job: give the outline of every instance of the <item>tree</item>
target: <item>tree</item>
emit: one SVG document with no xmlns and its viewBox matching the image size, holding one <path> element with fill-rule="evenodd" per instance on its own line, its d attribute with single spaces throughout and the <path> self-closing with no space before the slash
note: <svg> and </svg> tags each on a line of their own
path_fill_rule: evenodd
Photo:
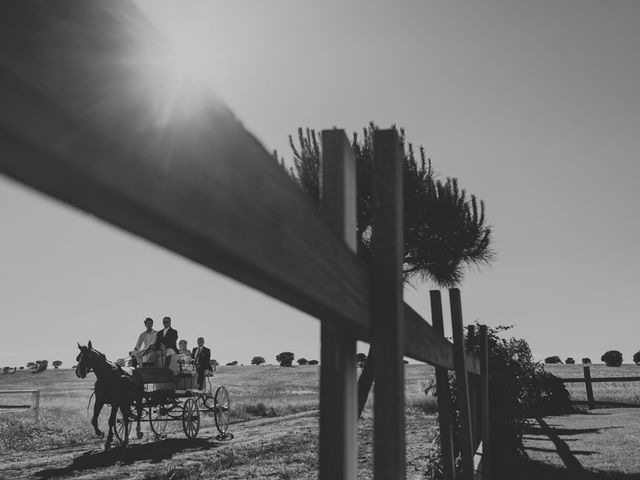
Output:
<svg viewBox="0 0 640 480">
<path fill-rule="evenodd" d="M 23 366 L 20 366 L 19 369 L 22 370 L 26 367 Z"/>
<path fill-rule="evenodd" d="M 37 368 L 37 364 L 34 362 L 28 362 L 26 365 L 27 368 L 29 369 L 33 369 Z"/>
<path fill-rule="evenodd" d="M 575 364 L 575 360 L 571 357 L 569 357 L 565 360 L 565 364 Z"/>
<path fill-rule="evenodd" d="M 278 361 L 282 367 L 291 367 L 294 359 L 295 358 L 294 353 L 290 352 L 282 352 L 276 356 L 276 361 Z"/>
<path fill-rule="evenodd" d="M 620 367 L 623 360 L 622 353 L 616 350 L 611 350 L 606 352 L 602 355 L 601 359 L 607 366 L 612 367 Z"/>
<path fill-rule="evenodd" d="M 356 363 L 360 368 L 364 368 L 366 364 L 367 360 L 367 355 L 363 353 L 358 353 L 356 356 Z"/>
<path fill-rule="evenodd" d="M 633 355 L 633 360 L 635 364 L 640 364 L 640 350 Z"/>
<path fill-rule="evenodd" d="M 586 357 L 582 359 L 582 364 L 591 364 L 592 362 L 590 358 L 588 357 Z"/>
<path fill-rule="evenodd" d="M 404 281 L 408 282 L 415 278 L 432 280 L 439 287 L 453 287 L 463 280 L 465 267 L 487 265 L 493 260 L 491 228 L 485 223 L 484 203 L 471 194 L 468 198 L 465 190 L 459 188 L 456 178 L 448 178 L 443 182 L 436 179 L 431 163 L 421 146 L 417 160 L 412 144 L 406 142 L 404 130 L 400 129 L 400 142 L 403 154 L 404 182 L 403 212 L 404 216 Z M 366 265 L 370 262 L 371 251 L 373 199 L 372 192 L 373 136 L 377 127 L 372 121 L 362 132 L 361 138 L 357 133 L 353 133 L 352 148 L 356 159 L 357 207 L 357 254 Z M 293 152 L 293 167 L 289 169 L 289 174 L 296 184 L 318 205 L 320 196 L 320 144 L 318 135 L 314 130 L 298 128 L 298 147 L 290 135 L 289 142 Z M 358 394 L 359 414 L 361 414 L 373 382 L 374 350 L 370 345 L 367 362 L 358 380 Z"/>
<path fill-rule="evenodd" d="M 546 357 L 544 361 L 546 365 L 547 364 L 561 364 L 562 362 L 562 361 L 559 356 L 549 356 L 551 357 Z"/>
<path fill-rule="evenodd" d="M 211 359 L 210 361 L 210 365 L 211 365 L 214 371 L 215 371 L 217 366 L 219 366 L 219 362 L 215 359 Z"/>
<path fill-rule="evenodd" d="M 58 369 L 62 364 L 62 361 L 58 360 L 56 360 L 52 362 L 54 369 Z"/>
<path fill-rule="evenodd" d="M 237 366 L 238 362 L 239 361 L 231 361 L 233 362 L 229 362 L 225 365 L 228 366 Z"/>
<path fill-rule="evenodd" d="M 48 367 L 48 361 L 46 360 L 38 360 L 34 363 L 36 364 L 35 371 L 34 373 L 39 373 L 45 371 Z"/>
<path fill-rule="evenodd" d="M 7 374 L 12 368 L 8 366 L 4 366 L 2 370 L 2 374 Z"/>
<path fill-rule="evenodd" d="M 264 357 L 260 356 L 254 356 L 251 361 L 251 364 L 254 365 L 260 365 L 265 363 L 265 361 Z"/>
<path fill-rule="evenodd" d="M 305 358 L 299 358 L 297 361 L 298 364 L 301 365 L 306 365 L 308 364 L 308 360 Z"/>
<path fill-rule="evenodd" d="M 317 360 L 311 360 L 307 363 L 310 365 L 318 365 L 319 363 L 319 361 Z"/>
</svg>

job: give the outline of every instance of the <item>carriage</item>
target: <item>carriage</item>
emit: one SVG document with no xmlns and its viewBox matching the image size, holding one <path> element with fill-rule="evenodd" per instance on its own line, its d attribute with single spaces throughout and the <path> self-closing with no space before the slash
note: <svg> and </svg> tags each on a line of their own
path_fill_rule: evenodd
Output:
<svg viewBox="0 0 640 480">
<path fill-rule="evenodd" d="M 196 438 L 200 429 L 201 415 L 213 415 L 218 433 L 216 440 L 229 440 L 234 437 L 229 431 L 230 400 L 228 392 L 224 386 L 219 386 L 213 394 L 209 374 L 207 378 L 207 387 L 205 391 L 198 390 L 195 384 L 194 372 L 181 366 L 177 372 L 170 368 L 154 366 L 134 368 L 132 375 L 134 383 L 143 386 L 142 409 L 140 419 L 133 405 L 129 410 L 129 421 L 125 422 L 120 410 L 116 418 L 115 435 L 119 443 L 125 442 L 133 421 L 148 422 L 152 432 L 160 439 L 165 433 L 169 422 L 181 422 L 184 435 L 190 439 Z"/>
</svg>

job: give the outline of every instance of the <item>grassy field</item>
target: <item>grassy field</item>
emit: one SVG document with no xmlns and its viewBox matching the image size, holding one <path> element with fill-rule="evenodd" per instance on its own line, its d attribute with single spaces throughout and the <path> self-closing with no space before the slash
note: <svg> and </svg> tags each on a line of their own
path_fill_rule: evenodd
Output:
<svg viewBox="0 0 640 480">
<path fill-rule="evenodd" d="M 594 400 L 602 402 L 614 402 L 621 403 L 640 404 L 640 382 L 605 382 L 603 383 L 593 383 Z M 591 379 L 601 377 L 619 377 L 640 376 L 640 366 L 633 364 L 624 364 L 620 367 L 608 367 L 602 364 L 595 364 L 590 366 Z M 557 376 L 563 378 L 584 378 L 583 369 L 583 365 L 546 365 L 544 369 Z M 585 386 L 584 383 L 567 383 L 566 385 L 574 401 L 587 401 Z"/>
<path fill-rule="evenodd" d="M 40 422 L 33 424 L 31 412 L 3 411 L 0 415 L 0 451 L 34 450 L 75 445 L 94 441 L 90 418 L 87 408 L 95 379 L 91 373 L 86 379 L 79 379 L 71 369 L 59 370 L 49 370 L 36 374 L 25 371 L 9 374 L 0 375 L 0 390 L 38 389 L 41 393 L 40 406 Z M 232 401 L 231 422 L 237 423 L 259 418 L 276 417 L 319 409 L 319 366 L 298 366 L 290 368 L 275 366 L 226 366 L 218 368 L 211 380 L 213 391 L 221 384 L 227 387 Z M 406 394 L 408 411 L 435 413 L 435 398 L 424 395 L 424 390 L 433 378 L 433 368 L 423 365 L 408 365 L 406 371 Z M 0 395 L 0 404 L 29 403 L 29 395 Z M 100 417 L 100 429 L 106 430 L 108 412 L 106 407 Z M 213 417 L 203 416 L 202 426 L 213 426 Z M 177 431 L 180 427 L 179 422 L 169 424 Z"/>
</svg>

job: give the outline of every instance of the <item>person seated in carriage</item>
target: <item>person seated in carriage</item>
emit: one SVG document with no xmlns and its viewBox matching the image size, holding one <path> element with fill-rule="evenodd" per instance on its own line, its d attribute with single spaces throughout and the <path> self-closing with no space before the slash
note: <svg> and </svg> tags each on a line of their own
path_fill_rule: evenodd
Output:
<svg viewBox="0 0 640 480">
<path fill-rule="evenodd" d="M 176 344 L 178 337 L 178 332 L 171 327 L 171 318 L 167 316 L 163 318 L 163 324 L 164 328 L 157 333 L 155 344 L 155 348 L 161 351 L 162 358 L 164 358 L 164 366 L 169 368 L 171 361 L 171 357 L 176 354 L 178 349 Z"/>
<path fill-rule="evenodd" d="M 178 344 L 179 349 L 178 352 L 178 364 L 180 372 L 181 372 L 188 368 L 192 363 L 192 356 L 190 352 L 187 347 L 187 340 L 181 339 Z"/>
<path fill-rule="evenodd" d="M 152 366 L 155 356 L 155 352 L 150 349 L 156 342 L 157 333 L 153 328 L 153 318 L 148 317 L 144 320 L 145 330 L 139 336 L 135 346 L 133 350 L 128 353 L 132 358 L 132 366 L 135 367 L 140 366 L 145 367 Z"/>
</svg>

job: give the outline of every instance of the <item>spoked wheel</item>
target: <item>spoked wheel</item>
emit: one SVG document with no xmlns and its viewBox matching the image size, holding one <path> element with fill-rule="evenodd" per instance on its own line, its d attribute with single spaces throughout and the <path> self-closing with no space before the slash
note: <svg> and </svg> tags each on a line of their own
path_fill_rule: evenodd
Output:
<svg viewBox="0 0 640 480">
<path fill-rule="evenodd" d="M 151 429 L 155 435 L 159 436 L 163 434 L 167 427 L 169 416 L 166 407 L 162 406 L 153 406 L 149 408 L 149 417 L 150 425 Z"/>
<path fill-rule="evenodd" d="M 116 438 L 119 445 L 125 445 L 128 439 L 131 428 L 132 422 L 131 424 L 130 414 L 127 422 L 125 425 L 125 420 L 119 408 L 116 415 L 114 433 Z"/>
<path fill-rule="evenodd" d="M 182 415 L 182 420 L 183 430 L 187 438 L 191 439 L 196 438 L 199 430 L 200 422 L 200 414 L 197 402 L 195 398 L 188 398 L 184 404 Z"/>
<path fill-rule="evenodd" d="M 224 386 L 220 386 L 216 391 L 214 398 L 214 417 L 216 426 L 221 435 L 226 435 L 229 426 L 230 406 L 230 401 L 228 391 Z"/>
</svg>

